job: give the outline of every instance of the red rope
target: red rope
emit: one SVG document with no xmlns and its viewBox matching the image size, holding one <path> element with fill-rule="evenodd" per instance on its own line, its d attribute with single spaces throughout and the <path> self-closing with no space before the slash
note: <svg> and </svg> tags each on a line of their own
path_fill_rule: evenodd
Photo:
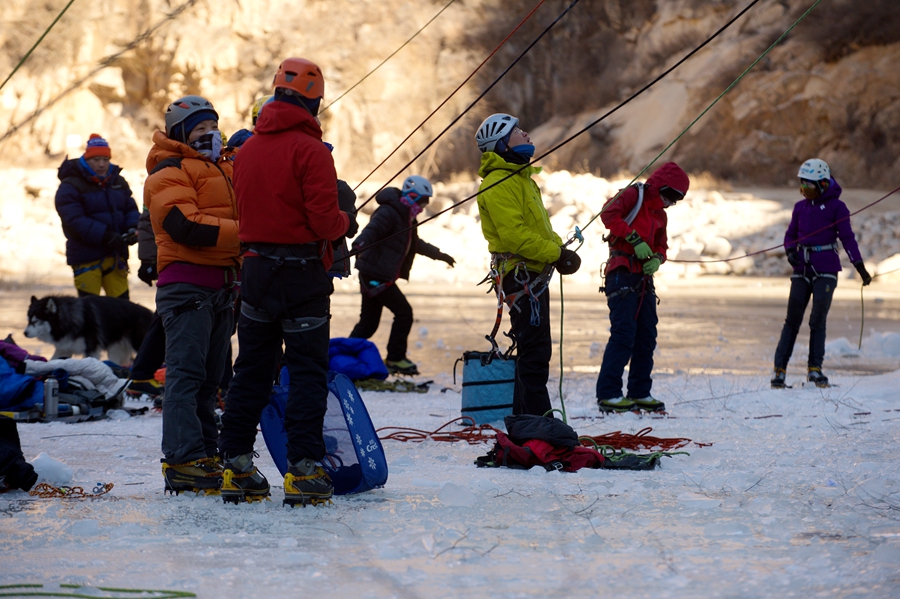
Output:
<svg viewBox="0 0 900 599">
<path fill-rule="evenodd" d="M 495 433 L 501 431 L 487 424 L 476 426 L 473 419 L 467 416 L 462 416 L 446 423 L 434 431 L 428 431 L 405 427 L 384 427 L 377 429 L 376 433 L 383 431 L 393 431 L 379 437 L 380 440 L 392 440 L 406 442 L 421 442 L 428 440 L 449 442 L 464 441 L 470 444 L 486 443 L 493 441 Z M 459 431 L 444 431 L 445 428 L 460 421 L 472 423 Z"/>
<path fill-rule="evenodd" d="M 629 434 L 618 431 L 596 436 L 585 436 L 579 437 L 580 443 L 584 446 L 593 448 L 597 445 L 611 446 L 617 449 L 626 449 L 634 451 L 670 451 L 687 445 L 693 441 L 688 438 L 661 438 L 648 435 L 652 431 L 652 427 L 647 427 L 634 434 Z M 698 447 L 708 446 L 712 443 L 694 443 Z"/>
</svg>

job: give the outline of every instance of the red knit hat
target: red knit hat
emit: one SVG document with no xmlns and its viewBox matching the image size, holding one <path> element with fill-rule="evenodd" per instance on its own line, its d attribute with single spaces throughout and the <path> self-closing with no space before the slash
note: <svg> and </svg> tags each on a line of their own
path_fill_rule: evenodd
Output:
<svg viewBox="0 0 900 599">
<path fill-rule="evenodd" d="M 83 155 L 84 158 L 87 159 L 98 156 L 111 157 L 111 151 L 108 142 L 98 134 L 92 133 L 87 143 L 86 149 Z"/>
</svg>

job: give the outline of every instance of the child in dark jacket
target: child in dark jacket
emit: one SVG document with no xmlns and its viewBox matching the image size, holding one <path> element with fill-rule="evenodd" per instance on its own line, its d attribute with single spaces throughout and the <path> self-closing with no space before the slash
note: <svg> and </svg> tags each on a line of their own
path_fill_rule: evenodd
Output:
<svg viewBox="0 0 900 599">
<path fill-rule="evenodd" d="M 407 339 L 413 323 L 413 310 L 402 292 L 395 284 L 398 278 L 408 279 L 415 255 L 421 254 L 435 260 L 442 260 L 453 268 L 455 259 L 417 236 L 416 217 L 428 203 L 433 194 L 431 183 L 424 177 L 413 175 L 405 180 L 402 189 L 387 188 L 378 193 L 376 200 L 379 205 L 369 222 L 352 246 L 355 251 L 364 250 L 357 256 L 356 267 L 359 271 L 362 300 L 360 319 L 349 336 L 368 339 L 377 331 L 383 308 L 387 307 L 394 315 L 385 362 L 390 373 L 418 375 L 417 366 L 407 358 Z"/>
<path fill-rule="evenodd" d="M 110 162 L 111 151 L 107 141 L 97 134 L 91 134 L 84 154 L 78 159 L 66 159 L 59 168 L 58 175 L 61 183 L 57 191 L 55 203 L 67 241 L 66 247 L 67 263 L 73 268 L 74 280 L 79 296 L 98 295 L 104 289 L 107 296 L 128 299 L 128 285 L 127 281 L 129 245 L 137 242 L 135 231 L 138 224 L 139 213 L 129 186 L 120 173 L 120 167 Z"/>
<path fill-rule="evenodd" d="M 837 283 L 837 273 L 842 270 L 837 249 L 838 238 L 861 278 L 863 285 L 868 285 L 872 279 L 865 267 L 851 226 L 849 210 L 840 199 L 842 188 L 831 175 L 829 166 L 821 159 L 810 159 L 803 163 L 798 172 L 801 193 L 805 198 L 795 204 L 791 221 L 784 238 L 784 244 L 787 258 L 793 268 L 787 314 L 774 359 L 774 375 L 771 381 L 772 388 L 785 388 L 786 370 L 807 305 L 812 296 L 812 307 L 809 320 L 810 338 L 807 379 L 820 387 L 828 387 L 828 380 L 821 370 L 825 353 L 826 319 Z"/>
</svg>

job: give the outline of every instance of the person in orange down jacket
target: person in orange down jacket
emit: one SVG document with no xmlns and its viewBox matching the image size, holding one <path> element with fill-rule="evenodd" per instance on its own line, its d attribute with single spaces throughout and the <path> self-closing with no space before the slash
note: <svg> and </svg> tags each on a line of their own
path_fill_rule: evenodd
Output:
<svg viewBox="0 0 900 599">
<path fill-rule="evenodd" d="M 666 259 L 667 243 L 667 217 L 665 210 L 684 198 L 689 188 L 689 177 L 676 163 L 670 162 L 662 165 L 645 182 L 631 185 L 609 203 L 601 214 L 601 219 L 610 232 L 608 239 L 610 254 L 604 273 L 605 281 L 604 289 L 609 309 L 610 337 L 605 349 L 596 389 L 598 405 L 602 412 L 622 412 L 635 410 L 664 411 L 665 404 L 651 396 L 653 356 L 656 345 L 658 323 L 653 275 Z M 626 397 L 622 395 L 623 371 L 630 362 Z"/>
<path fill-rule="evenodd" d="M 241 262 L 236 199 L 232 183 L 232 162 L 222 155 L 222 141 L 218 126 L 218 115 L 210 102 L 199 96 L 186 96 L 170 104 L 165 115 L 166 132 L 156 131 L 146 164 L 149 175 L 144 187 L 144 203 L 149 211 L 157 246 L 157 311 L 162 319 L 166 338 L 166 389 L 163 402 L 162 465 L 166 490 L 217 493 L 222 481 L 222 468 L 217 456 L 218 431 L 215 416 L 216 392 L 224 370 L 233 327 L 233 307 L 238 288 Z"/>
</svg>

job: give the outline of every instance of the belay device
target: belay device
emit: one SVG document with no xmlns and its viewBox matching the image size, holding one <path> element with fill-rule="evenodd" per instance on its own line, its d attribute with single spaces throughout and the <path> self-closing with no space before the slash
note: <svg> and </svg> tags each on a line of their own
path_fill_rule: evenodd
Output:
<svg viewBox="0 0 900 599">
<path fill-rule="evenodd" d="M 323 436 L 326 447 L 326 455 L 320 463 L 332 480 L 335 494 L 340 495 L 358 493 L 384 486 L 388 476 L 388 468 L 383 448 L 362 399 L 352 381 L 341 373 L 328 372 L 328 402 L 323 427 Z M 290 384 L 287 369 L 282 368 L 280 385 L 274 387 L 270 403 L 263 411 L 260 424 L 268 449 L 282 476 L 287 472 L 287 436 L 284 425 L 284 415 Z"/>
</svg>

